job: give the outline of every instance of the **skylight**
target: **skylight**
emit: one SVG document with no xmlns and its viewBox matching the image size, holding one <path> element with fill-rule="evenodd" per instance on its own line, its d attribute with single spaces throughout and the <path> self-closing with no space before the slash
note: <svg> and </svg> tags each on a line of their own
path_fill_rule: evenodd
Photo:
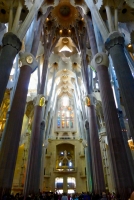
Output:
<svg viewBox="0 0 134 200">
<path fill-rule="evenodd" d="M 64 45 L 63 48 L 61 48 L 59 52 L 66 51 L 72 52 L 72 51 L 68 46 Z"/>
</svg>

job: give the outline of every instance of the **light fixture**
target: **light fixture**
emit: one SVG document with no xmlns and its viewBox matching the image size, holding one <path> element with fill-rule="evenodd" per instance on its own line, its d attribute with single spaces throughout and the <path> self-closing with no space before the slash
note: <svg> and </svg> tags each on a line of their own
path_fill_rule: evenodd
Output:
<svg viewBox="0 0 134 200">
<path fill-rule="evenodd" d="M 129 43 L 128 48 L 131 48 L 132 46 L 132 44 L 130 44 Z"/>
<path fill-rule="evenodd" d="M 62 34 L 62 30 L 60 30 L 59 33 Z"/>
</svg>

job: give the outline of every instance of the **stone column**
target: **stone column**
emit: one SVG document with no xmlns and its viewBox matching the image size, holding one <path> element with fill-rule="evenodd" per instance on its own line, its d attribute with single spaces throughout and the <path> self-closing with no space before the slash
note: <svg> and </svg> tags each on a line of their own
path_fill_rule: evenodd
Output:
<svg viewBox="0 0 134 200">
<path fill-rule="evenodd" d="M 130 68 L 127 62 L 127 60 L 124 53 L 124 39 L 120 33 L 118 32 L 114 32 L 112 33 L 111 33 L 105 43 L 105 46 L 106 48 L 109 52 L 112 59 L 117 77 L 120 89 L 121 94 L 123 99 L 123 102 L 128 119 L 129 126 L 130 130 L 133 140 L 134 140 L 134 105 L 133 107 L 134 99 L 134 79 L 130 70 Z"/>
<path fill-rule="evenodd" d="M 85 139 L 84 135 L 86 135 L 84 133 L 83 122 L 80 109 L 79 108 L 77 104 L 74 104 L 75 110 L 77 117 L 78 118 L 76 118 L 78 123 L 80 134 L 80 138 L 84 139 L 83 138 Z M 76 99 L 78 99 L 75 91 L 73 94 L 74 101 L 76 101 Z"/>
<path fill-rule="evenodd" d="M 48 139 L 50 135 L 50 130 L 52 121 L 53 113 L 52 109 L 51 108 L 50 114 L 48 119 L 48 123 L 47 128 L 45 134 L 46 139 Z"/>
<path fill-rule="evenodd" d="M 92 56 L 94 57 L 98 51 L 97 46 L 96 40 L 95 36 L 94 29 L 91 17 L 90 17 L 87 15 L 84 16 L 86 22 L 86 26 L 88 35 L 89 42 L 91 47 Z"/>
<path fill-rule="evenodd" d="M 128 141 L 127 132 L 123 118 L 123 114 L 122 111 L 119 110 L 117 111 L 120 124 L 122 132 L 122 136 L 124 141 L 125 149 L 126 149 L 127 157 L 131 172 L 132 178 L 133 176 L 133 182 L 134 180 L 134 162 L 130 148 L 128 144 Z"/>
<path fill-rule="evenodd" d="M 85 150 L 87 159 L 86 162 L 87 162 L 86 167 L 87 165 L 87 176 L 88 188 L 89 190 L 87 191 L 91 192 L 94 191 L 93 184 L 94 186 L 93 181 L 94 181 L 93 178 L 93 171 L 92 167 L 93 167 L 92 163 L 91 148 L 90 134 L 89 131 L 89 123 L 86 119 L 85 124 L 86 131 L 87 137 L 87 150 Z"/>
<path fill-rule="evenodd" d="M 46 150 L 48 146 L 48 140 L 44 140 L 43 143 L 42 155 L 41 162 L 40 178 L 40 192 L 43 192 L 43 187 L 44 183 L 43 185 L 44 181 L 44 165 L 46 158 L 45 156 Z"/>
<path fill-rule="evenodd" d="M 18 9 L 16 13 L 15 18 L 13 21 L 11 20 L 13 24 L 12 25 L 11 32 L 6 33 L 4 36 L 2 41 L 3 45 L 0 56 L 0 97 L 0 105 L 1 105 L 6 87 L 7 85 L 10 73 L 13 63 L 15 57 L 18 52 L 20 51 L 22 43 L 21 42 L 23 39 L 29 27 L 33 20 L 35 15 L 42 4 L 43 2 L 43 0 L 36 0 L 35 2 L 24 21 L 18 29 L 18 24 L 19 22 L 21 5 L 18 6 Z M 46 14 L 48 12 L 47 10 Z"/>
<path fill-rule="evenodd" d="M 18 37 L 14 34 L 10 32 L 5 34 L 2 40 L 2 48 L 0 56 L 0 105 L 1 105 L 3 98 L 4 94 L 8 81 L 10 74 L 10 73 L 15 57 L 20 50 L 21 48 L 21 44 L 22 44 Z"/>
<path fill-rule="evenodd" d="M 29 193 L 37 194 L 39 191 L 39 181 L 40 163 L 41 161 L 38 160 L 39 156 L 40 140 L 40 124 L 43 117 L 43 108 L 45 100 L 44 95 L 42 94 L 38 94 L 36 103 L 34 111 L 34 116 L 32 128 L 31 139 L 29 152 L 27 168 L 26 174 L 26 178 L 24 187 L 24 191 L 25 199 Z"/>
<path fill-rule="evenodd" d="M 40 182 L 40 178 L 41 168 L 42 167 L 41 165 L 42 153 L 43 155 L 44 157 L 44 154 L 41 152 L 43 152 L 44 148 L 43 149 L 44 145 L 43 147 L 44 143 L 43 145 L 43 139 L 45 128 L 45 121 L 43 120 L 40 124 L 40 136 L 38 153 L 37 162 L 39 166 L 39 170 L 35 173 L 38 174 L 39 180 Z M 43 177 L 44 179 L 44 174 Z"/>
<path fill-rule="evenodd" d="M 25 106 L 29 82 L 32 71 L 34 70 L 37 64 L 37 63 L 32 55 L 33 54 L 26 53 L 24 54 L 23 54 L 20 60 L 21 60 L 22 66 L 20 69 L 20 73 L 13 101 L 10 112 L 3 135 L 0 153 L 0 196 L 1 198 L 3 193 L 7 193 L 11 191 L 12 184 L 14 173 L 16 161 L 18 150 L 21 131 L 24 112 L 25 110 Z"/>
<path fill-rule="evenodd" d="M 76 78 L 76 82 L 74 82 L 75 92 L 76 90 L 75 94 L 77 94 L 77 98 L 80 99 L 81 108 L 82 114 L 84 121 L 86 119 L 85 108 L 84 103 L 83 105 L 83 100 L 82 93 L 80 87 L 78 83 L 78 76 L 75 70 Z M 72 82 L 73 82 L 73 81 L 72 80 Z"/>
<path fill-rule="evenodd" d="M 134 185 L 131 174 L 130 169 L 127 158 L 127 156 L 121 131 L 120 125 L 118 117 L 116 108 L 113 94 L 109 78 L 108 69 L 108 59 L 107 55 L 103 53 L 99 53 L 94 57 L 93 62 L 92 62 L 97 72 L 98 77 L 99 81 L 101 98 L 102 98 L 102 105 L 106 127 L 107 134 L 110 152 L 114 177 L 115 191 L 120 194 L 122 200 L 125 200 L 129 198 L 130 192 L 134 189 Z"/>
<path fill-rule="evenodd" d="M 83 50 L 82 56 L 83 60 L 83 76 L 85 77 L 84 81 L 87 94 L 87 98 L 89 99 L 90 103 L 90 104 L 87 109 L 87 116 L 89 123 L 90 141 L 91 148 L 92 162 L 93 168 L 92 166 L 93 172 L 93 177 L 94 183 L 93 181 L 94 186 L 93 187 L 95 192 L 100 193 L 104 191 L 105 191 L 104 173 L 103 172 L 102 161 L 100 147 L 99 141 L 99 137 L 97 123 L 95 108 L 89 84 L 88 69 L 88 67 L 85 55 L 86 54 Z"/>
<path fill-rule="evenodd" d="M 88 96 L 91 96 L 91 105 L 90 105 L 88 110 L 89 124 L 90 124 L 89 128 L 89 132 L 87 135 L 88 143 L 88 145 L 91 145 L 91 149 L 88 148 L 88 151 L 91 151 L 92 158 L 91 162 L 93 171 L 90 173 L 92 173 L 93 185 L 93 190 L 100 193 L 101 192 L 105 191 L 104 175 L 103 171 L 101 153 L 100 148 L 98 131 L 96 115 L 92 97 L 92 87 L 90 91 L 89 88 L 89 78 L 88 76 L 86 77 L 88 86 L 87 89 L 88 94 L 91 94 Z M 88 37 L 91 47 L 92 56 L 94 56 L 98 51 L 95 36 L 94 30 L 91 18 L 89 16 L 85 15 L 84 18 L 85 18 Z M 88 74 L 87 71 L 87 64 L 85 61 L 85 73 Z M 90 139 L 88 134 L 89 134 L 90 132 Z"/>
<path fill-rule="evenodd" d="M 40 178 L 38 173 L 40 172 L 40 163 L 37 162 L 38 156 L 39 156 L 40 134 L 40 124 L 43 118 L 43 107 L 45 102 L 44 91 L 46 79 L 48 64 L 48 59 L 45 59 L 44 61 L 42 73 L 42 78 L 40 90 L 38 96 L 37 94 L 37 99 L 34 111 L 34 117 L 32 127 L 31 140 L 29 152 L 27 169 L 26 174 L 26 178 L 24 188 L 24 193 L 25 199 L 29 193 L 31 193 L 35 194 L 39 192 L 39 184 Z M 40 161 L 41 163 L 41 160 Z"/>
<path fill-rule="evenodd" d="M 63 192 L 67 193 L 68 188 L 67 187 L 67 176 L 65 175 L 63 179 Z"/>
<path fill-rule="evenodd" d="M 40 124 L 43 118 L 43 110 L 44 102 L 41 101 L 44 100 L 45 102 L 44 94 L 45 86 L 47 78 L 48 64 L 48 60 L 51 53 L 53 49 L 53 39 L 55 31 L 55 27 L 51 27 L 52 34 L 50 35 L 49 40 L 47 37 L 47 35 L 44 35 L 44 43 L 45 59 L 43 65 L 41 82 L 39 92 L 37 98 L 37 100 L 34 111 L 34 117 L 32 126 L 31 141 L 29 153 L 28 162 L 27 168 L 26 177 L 24 188 L 24 193 L 25 199 L 29 193 L 31 193 L 35 194 L 39 192 L 39 187 L 40 177 L 38 176 L 38 172 L 40 172 L 40 163 L 37 163 L 37 161 L 39 154 L 38 150 L 39 148 L 40 142 L 39 144 L 40 138 Z M 47 43 L 47 38 L 48 40 L 48 42 Z M 41 158 L 40 161 L 38 162 L 41 162 Z"/>
<path fill-rule="evenodd" d="M 89 128 L 90 132 L 90 139 L 92 159 L 93 170 L 94 186 L 94 191 L 100 193 L 104 191 L 105 191 L 104 173 L 103 172 L 102 162 L 100 146 L 99 141 L 99 137 L 98 133 L 97 122 L 95 108 L 95 107 L 93 103 L 89 106 L 88 111 Z"/>
<path fill-rule="evenodd" d="M 34 37 L 32 45 L 31 53 L 35 56 L 36 56 L 38 49 L 35 47 L 39 46 L 41 32 L 44 24 L 44 22 L 50 13 L 53 7 L 51 6 L 50 8 L 49 6 L 45 14 L 46 15 L 43 15 L 40 19 L 38 26 L 38 30 L 37 28 L 36 31 L 34 33 Z"/>
<path fill-rule="evenodd" d="M 53 95 L 54 90 L 53 92 L 55 80 L 56 70 L 56 69 L 54 66 L 53 73 L 52 82 L 50 92 L 48 98 L 47 104 L 46 105 L 44 117 L 45 121 L 47 120 L 48 114 L 49 109 L 51 104 L 51 99 Z M 58 66 L 58 64 L 55 65 Z"/>
</svg>

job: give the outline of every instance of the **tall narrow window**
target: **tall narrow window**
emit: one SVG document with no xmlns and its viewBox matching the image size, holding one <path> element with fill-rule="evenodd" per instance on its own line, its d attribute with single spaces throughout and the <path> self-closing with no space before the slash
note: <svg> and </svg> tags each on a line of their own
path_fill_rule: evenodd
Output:
<svg viewBox="0 0 134 200">
<path fill-rule="evenodd" d="M 67 129 L 71 128 L 70 129 L 74 128 L 74 114 L 73 107 L 71 101 L 68 96 L 66 96 L 62 97 L 59 101 L 58 107 L 57 118 L 57 128 L 60 129 Z"/>
<path fill-rule="evenodd" d="M 63 188 L 63 178 L 62 177 L 59 177 L 55 178 L 55 188 L 58 189 L 62 190 Z"/>
<path fill-rule="evenodd" d="M 73 177 L 68 177 L 67 180 L 67 184 L 69 189 L 75 189 L 76 187 L 76 179 Z"/>
</svg>

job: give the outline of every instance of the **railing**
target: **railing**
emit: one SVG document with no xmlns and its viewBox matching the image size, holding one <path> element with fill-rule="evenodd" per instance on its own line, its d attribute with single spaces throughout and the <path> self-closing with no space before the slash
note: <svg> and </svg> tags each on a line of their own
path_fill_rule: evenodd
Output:
<svg viewBox="0 0 134 200">
<path fill-rule="evenodd" d="M 53 168 L 53 172 L 66 173 L 73 173 L 71 172 L 76 173 L 77 172 L 77 168 L 76 167 L 74 168 L 66 168 L 60 167 L 62 168 Z"/>
<path fill-rule="evenodd" d="M 78 139 L 79 140 L 81 138 L 74 136 L 52 136 L 48 139 L 51 139 L 56 140 L 54 139 L 61 140 L 71 140 Z"/>
</svg>

